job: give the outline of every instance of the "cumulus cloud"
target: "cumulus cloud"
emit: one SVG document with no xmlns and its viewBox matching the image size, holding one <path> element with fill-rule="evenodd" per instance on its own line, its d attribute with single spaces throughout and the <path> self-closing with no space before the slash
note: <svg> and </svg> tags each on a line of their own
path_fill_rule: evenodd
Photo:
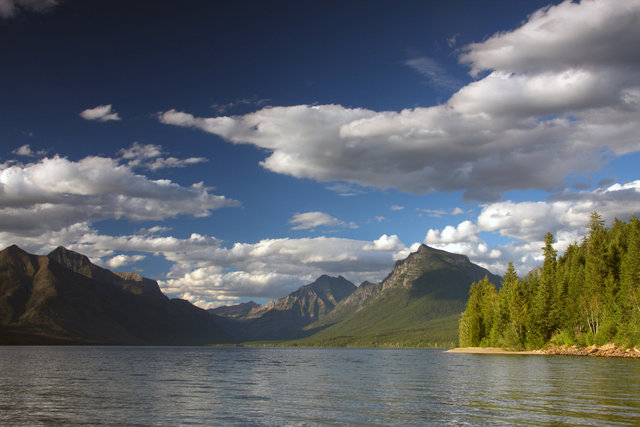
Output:
<svg viewBox="0 0 640 427">
<path fill-rule="evenodd" d="M 229 248 L 214 248 L 204 257 L 195 257 L 190 253 L 183 253 L 174 258 L 175 264 L 167 280 L 160 282 L 164 291 L 178 295 L 184 295 L 188 292 L 197 297 L 219 305 L 229 297 L 279 298 L 296 289 L 303 284 L 311 282 L 322 274 L 341 275 L 358 284 L 364 280 L 379 281 L 387 275 L 393 265 L 395 251 L 405 249 L 395 236 L 384 236 L 373 242 L 348 239 L 323 237 L 294 239 L 266 239 L 253 244 L 237 243 Z M 376 250 L 369 249 L 376 246 Z"/>
<path fill-rule="evenodd" d="M 604 66 L 608 64 L 614 66 L 633 64 L 638 65 L 640 54 L 634 46 L 640 36 L 640 28 L 637 24 L 640 3 L 636 0 L 606 0 L 574 2 L 566 0 L 559 5 L 546 7 L 533 13 L 523 25 L 514 31 L 499 33 L 485 41 L 467 46 L 461 60 L 472 65 L 471 72 L 474 76 L 485 70 L 494 69 L 511 70 L 517 73 L 525 73 L 588 68 L 593 65 Z"/>
<path fill-rule="evenodd" d="M 354 222 L 347 223 L 334 217 L 324 212 L 312 211 L 313 212 L 297 213 L 288 222 L 293 225 L 291 229 L 296 230 L 314 229 L 320 227 L 336 227 L 359 228 Z"/>
<path fill-rule="evenodd" d="M 238 144 L 251 144 L 267 150 L 269 154 L 260 165 L 274 172 L 326 182 L 339 181 L 383 189 L 393 188 L 412 193 L 463 190 L 466 198 L 493 202 L 508 190 L 539 189 L 552 191 L 562 186 L 567 175 L 578 171 L 584 173 L 599 169 L 611 155 L 619 155 L 640 150 L 640 53 L 636 47 L 640 42 L 640 0 L 619 1 L 604 0 L 574 3 L 569 1 L 535 12 L 521 27 L 464 47 L 460 59 L 478 79 L 462 88 L 444 104 L 430 107 L 381 112 L 338 105 L 303 105 L 265 108 L 242 116 L 201 118 L 176 110 L 166 111 L 158 116 L 163 123 L 200 129 Z"/>
<path fill-rule="evenodd" d="M 368 251 L 398 251 L 404 249 L 405 245 L 402 243 L 397 235 L 389 235 L 384 234 L 378 239 L 373 241 L 373 243 L 363 246 L 363 250 Z"/>
<path fill-rule="evenodd" d="M 36 235 L 48 230 L 57 230 L 78 223 L 108 219 L 149 220 L 160 220 L 181 215 L 191 215 L 197 217 L 208 216 L 212 210 L 240 205 L 237 201 L 209 193 L 209 189 L 200 183 L 185 187 L 165 179 L 151 180 L 144 176 L 134 173 L 130 167 L 110 158 L 90 156 L 74 162 L 59 155 L 26 164 L 3 164 L 0 169 L 0 231 L 10 231 L 19 235 Z"/>
<path fill-rule="evenodd" d="M 120 254 L 113 257 L 106 262 L 106 265 L 113 269 L 118 269 L 123 266 L 135 263 L 142 260 L 147 257 L 143 255 L 130 255 Z"/>
<path fill-rule="evenodd" d="M 34 12 L 43 13 L 53 8 L 58 4 L 58 0 L 0 0 L 0 16 L 5 19 L 13 16 L 21 9 Z"/>
<path fill-rule="evenodd" d="M 567 192 L 556 194 L 547 201 L 523 202 L 503 201 L 485 205 L 475 221 L 463 221 L 456 227 L 449 225 L 440 230 L 429 229 L 423 243 L 448 251 L 466 254 L 474 261 L 499 274 L 504 272 L 508 261 L 513 261 L 520 274 L 525 274 L 540 263 L 542 257 L 543 237 L 546 232 L 551 232 L 556 240 L 555 246 L 561 253 L 572 243 L 579 242 L 586 233 L 590 214 L 596 210 L 610 224 L 616 218 L 627 221 L 632 215 L 640 215 L 640 180 L 624 183 L 618 183 L 591 191 Z M 494 233 L 509 239 L 509 243 L 492 247 L 481 237 L 482 233 Z"/>
<path fill-rule="evenodd" d="M 471 241 L 473 242 L 478 241 L 477 232 L 477 226 L 470 221 L 462 221 L 456 228 L 450 225 L 447 226 L 441 231 L 431 229 L 429 230 L 425 239 L 425 243 L 430 245 L 444 243 L 454 243 L 462 241 Z"/>
<path fill-rule="evenodd" d="M 93 108 L 86 109 L 80 113 L 81 117 L 87 120 L 95 120 L 103 122 L 110 121 L 114 121 L 121 120 L 117 112 L 112 111 L 112 104 L 106 105 L 100 105 Z"/>
<path fill-rule="evenodd" d="M 160 256 L 173 265 L 165 278 L 155 277 L 165 293 L 187 299 L 203 308 L 233 303 L 239 298 L 255 298 L 276 299 L 288 294 L 302 285 L 313 281 L 322 274 L 343 275 L 357 284 L 365 280 L 380 281 L 386 276 L 399 256 L 406 257 L 409 249 L 395 236 L 383 235 L 372 241 L 330 237 L 266 239 L 253 243 L 233 243 L 225 247 L 219 238 L 195 233 L 185 239 L 164 235 L 168 230 L 162 226 L 139 230 L 136 234 L 117 236 L 102 234 L 89 221 L 76 223 L 56 230 L 47 230 L 35 235 L 17 233 L 0 229 L 0 246 L 5 247 L 14 243 L 32 253 L 47 253 L 60 245 L 87 255 L 95 263 L 110 268 L 120 268 L 151 256 Z"/>
</svg>

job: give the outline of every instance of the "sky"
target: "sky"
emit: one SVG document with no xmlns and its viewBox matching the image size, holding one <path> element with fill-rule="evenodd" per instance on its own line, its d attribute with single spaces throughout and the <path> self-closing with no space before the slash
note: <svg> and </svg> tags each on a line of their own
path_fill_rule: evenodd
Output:
<svg viewBox="0 0 640 427">
<path fill-rule="evenodd" d="M 208 308 L 253 300 L 262 303 L 281 297 L 324 274 L 341 275 L 355 283 L 379 281 L 421 244 L 463 254 L 494 273 L 503 274 L 510 260 L 521 275 L 541 264 L 544 233 L 553 233 L 559 253 L 584 236 L 590 213 L 597 210 L 609 226 L 615 217 L 626 221 L 640 209 L 640 0 L 539 1 L 535 0 L 476 1 L 344 0 L 302 1 L 0 0 L 0 247 L 15 244 L 32 253 L 45 254 L 60 245 L 89 256 L 94 263 L 116 271 L 134 271 L 158 281 L 165 294 Z"/>
</svg>

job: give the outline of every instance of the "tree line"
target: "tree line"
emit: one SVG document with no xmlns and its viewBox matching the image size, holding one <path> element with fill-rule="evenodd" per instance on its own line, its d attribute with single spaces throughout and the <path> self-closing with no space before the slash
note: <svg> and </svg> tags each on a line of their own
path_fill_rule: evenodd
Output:
<svg viewBox="0 0 640 427">
<path fill-rule="evenodd" d="M 625 347 L 640 346 L 640 220 L 634 216 L 627 222 L 616 219 L 610 228 L 606 227 L 600 215 L 595 211 L 590 217 L 588 232 L 579 245 L 576 241 L 559 257 L 553 246 L 554 238 L 550 232 L 544 236 L 544 263 L 521 280 L 510 261 L 499 290 L 486 278 L 471 285 L 468 302 L 459 323 L 459 346 L 492 346 L 517 349 L 537 349 L 552 343 L 556 345 L 601 345 L 612 342 Z"/>
</svg>

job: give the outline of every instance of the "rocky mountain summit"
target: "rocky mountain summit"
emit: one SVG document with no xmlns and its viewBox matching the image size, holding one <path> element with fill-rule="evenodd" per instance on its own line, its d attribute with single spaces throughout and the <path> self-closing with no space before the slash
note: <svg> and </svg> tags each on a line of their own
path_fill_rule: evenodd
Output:
<svg viewBox="0 0 640 427">
<path fill-rule="evenodd" d="M 284 297 L 259 308 L 252 308 L 248 315 L 243 318 L 235 316 L 241 322 L 233 323 L 226 322 L 232 334 L 242 340 L 254 340 L 287 339 L 296 338 L 304 335 L 303 328 L 307 325 L 331 312 L 336 305 L 355 291 L 357 287 L 352 283 L 341 276 L 333 277 L 322 275 L 314 282 L 304 286 Z M 212 309 L 213 313 L 222 316 L 229 312 L 229 307 L 219 309 Z"/>
</svg>

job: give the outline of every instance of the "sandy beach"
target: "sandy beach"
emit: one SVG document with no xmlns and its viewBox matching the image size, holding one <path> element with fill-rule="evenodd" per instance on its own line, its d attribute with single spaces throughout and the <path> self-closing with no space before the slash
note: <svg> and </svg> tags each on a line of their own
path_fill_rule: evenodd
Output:
<svg viewBox="0 0 640 427">
<path fill-rule="evenodd" d="M 462 348 L 456 348 L 450 349 L 445 351 L 445 353 L 452 353 L 475 354 L 496 354 L 519 355 L 542 355 L 546 354 L 541 350 L 525 351 L 518 351 L 508 350 L 500 348 L 490 347 L 464 347 Z"/>
</svg>

